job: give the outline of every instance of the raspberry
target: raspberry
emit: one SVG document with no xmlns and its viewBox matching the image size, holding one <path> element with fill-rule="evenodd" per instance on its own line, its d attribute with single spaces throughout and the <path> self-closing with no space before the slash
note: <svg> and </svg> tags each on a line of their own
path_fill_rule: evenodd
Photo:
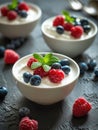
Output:
<svg viewBox="0 0 98 130">
<path fill-rule="evenodd" d="M 20 58 L 19 54 L 14 51 L 10 49 L 6 49 L 4 55 L 4 62 L 7 64 L 13 64 Z"/>
<path fill-rule="evenodd" d="M 31 65 L 33 62 L 37 62 L 37 59 L 36 59 L 32 57 L 32 58 L 29 59 L 27 63 L 27 66 L 30 67 L 31 67 Z"/>
<path fill-rule="evenodd" d="M 63 80 L 65 76 L 64 72 L 60 69 L 51 69 L 49 72 L 49 78 L 51 82 L 58 83 L 62 81 L 60 80 Z"/>
<path fill-rule="evenodd" d="M 63 26 L 66 31 L 70 31 L 73 26 L 73 24 L 69 23 L 64 23 L 64 25 Z"/>
<path fill-rule="evenodd" d="M 30 117 L 26 117 L 22 118 L 22 119 L 19 124 L 19 130 L 38 130 L 38 122 L 36 120 L 32 120 L 28 118 Z"/>
<path fill-rule="evenodd" d="M 9 10 L 7 7 L 8 6 L 4 6 L 1 8 L 1 12 L 2 16 L 7 16 L 7 14 Z"/>
<path fill-rule="evenodd" d="M 63 25 L 62 26 L 64 25 L 64 17 L 59 15 L 58 17 L 57 15 L 53 21 L 53 26 Z"/>
<path fill-rule="evenodd" d="M 83 32 L 83 28 L 80 26 L 73 26 L 71 29 L 71 35 L 76 38 L 80 38 L 82 36 Z"/>
<path fill-rule="evenodd" d="M 42 78 L 47 76 L 48 74 L 48 72 L 45 72 L 43 68 L 44 67 L 38 67 L 38 68 L 34 70 L 34 75 L 40 75 Z"/>
<path fill-rule="evenodd" d="M 18 7 L 19 10 L 23 10 L 28 11 L 29 10 L 29 6 L 24 2 L 20 2 L 18 6 Z"/>
<path fill-rule="evenodd" d="M 17 13 L 15 11 L 11 10 L 12 11 L 9 11 L 7 15 L 9 21 L 10 20 L 15 20 L 17 17 Z"/>
<path fill-rule="evenodd" d="M 73 115 L 76 117 L 80 117 L 84 116 L 90 111 L 92 107 L 90 103 L 84 98 L 82 97 L 78 97 L 80 98 L 76 99 L 73 105 Z"/>
</svg>

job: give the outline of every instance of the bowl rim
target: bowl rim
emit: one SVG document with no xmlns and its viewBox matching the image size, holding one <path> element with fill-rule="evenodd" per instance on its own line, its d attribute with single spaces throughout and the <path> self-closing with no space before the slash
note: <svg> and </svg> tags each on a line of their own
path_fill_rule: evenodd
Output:
<svg viewBox="0 0 98 130">
<path fill-rule="evenodd" d="M 40 19 L 40 18 L 42 14 L 41 8 L 37 5 L 29 2 L 26 2 L 30 7 L 35 9 L 38 13 L 37 14 L 35 19 L 34 17 L 34 19 L 30 21 L 25 23 L 15 24 L 4 23 L 0 22 L 1 25 L 12 26 L 19 26 L 28 24 L 34 22 L 39 19 Z M 7 2 L 2 4 L 1 3 L 0 7 L 4 6 L 8 4 L 10 4 L 10 2 Z"/>
<path fill-rule="evenodd" d="M 87 19 L 94 28 L 95 30 L 93 34 L 88 37 L 87 37 L 83 39 L 74 39 L 76 40 L 70 39 L 55 39 L 57 38 L 50 36 L 52 35 L 47 35 L 49 34 L 45 32 L 44 27 L 45 22 L 46 22 L 51 19 L 55 18 L 57 16 L 53 16 L 49 18 L 48 18 L 42 23 L 41 28 L 42 33 L 46 36 L 54 40 L 60 41 L 64 42 L 63 41 L 69 42 L 73 42 L 84 41 L 89 39 L 93 37 L 97 34 L 98 30 L 98 28 L 96 24 L 91 20 L 87 18 Z M 80 16 L 82 17 L 79 18 L 86 18 L 84 17 Z"/>
<path fill-rule="evenodd" d="M 15 80 L 22 84 L 23 84 L 27 87 L 32 88 L 44 90 L 51 89 L 56 89 L 65 87 L 65 85 L 58 86 L 52 87 L 39 87 L 31 85 L 29 85 L 24 82 L 23 82 L 16 77 L 18 76 L 15 76 L 14 72 L 15 66 L 18 66 L 16 65 L 24 59 L 31 56 L 33 54 L 29 54 L 25 56 L 24 56 L 17 61 L 16 62 L 13 66 L 12 69 L 12 74 Z M 74 79 L 69 82 L 71 83 L 67 83 L 66 86 L 71 84 L 78 79 L 80 74 L 80 70 L 78 64 L 71 58 L 65 55 L 57 53 L 52 52 L 53 55 L 60 56 L 68 59 L 75 65 L 77 69 L 77 73 L 74 78 Z M 51 53 L 49 52 L 36 52 L 34 53 L 44 54 Z"/>
</svg>

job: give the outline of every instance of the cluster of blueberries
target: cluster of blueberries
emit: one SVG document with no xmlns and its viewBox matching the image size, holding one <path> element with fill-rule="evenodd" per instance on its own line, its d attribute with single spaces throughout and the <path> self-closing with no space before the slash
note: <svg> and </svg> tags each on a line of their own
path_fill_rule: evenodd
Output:
<svg viewBox="0 0 98 130">
<path fill-rule="evenodd" d="M 79 63 L 80 71 L 81 76 L 82 75 L 88 70 L 90 70 L 94 72 L 96 78 L 97 76 L 98 78 L 98 67 L 96 67 L 97 65 L 96 60 L 92 59 L 90 59 L 89 62 L 85 63 L 87 62 L 81 62 Z"/>
<path fill-rule="evenodd" d="M 6 49 L 10 49 L 14 50 L 17 49 L 22 46 L 25 40 L 25 38 L 18 38 L 14 39 L 7 39 L 6 44 L 4 45 L 0 45 L 0 57 L 1 59 L 4 55 L 4 53 Z"/>
</svg>

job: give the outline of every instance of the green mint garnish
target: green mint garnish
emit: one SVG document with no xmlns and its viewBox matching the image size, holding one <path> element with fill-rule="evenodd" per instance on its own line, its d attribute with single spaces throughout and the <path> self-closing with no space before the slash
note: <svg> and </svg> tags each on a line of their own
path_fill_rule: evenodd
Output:
<svg viewBox="0 0 98 130">
<path fill-rule="evenodd" d="M 43 56 L 39 54 L 35 53 L 34 52 L 33 57 L 37 59 L 38 60 L 37 64 L 36 62 L 31 65 L 31 68 L 34 69 L 39 67 L 42 66 L 45 72 L 48 72 L 49 71 L 51 67 L 50 67 L 53 63 L 58 62 L 59 62 L 59 58 L 55 56 L 51 53 L 49 53 L 44 56 Z M 39 65 L 39 63 L 40 63 L 40 64 Z"/>
<path fill-rule="evenodd" d="M 65 10 L 63 10 L 62 13 L 64 16 L 66 21 L 70 23 L 72 23 L 76 20 L 75 19 L 71 17 L 69 12 Z"/>
<path fill-rule="evenodd" d="M 14 10 L 18 5 L 18 0 L 12 0 L 12 3 L 8 5 L 9 10 Z"/>
</svg>

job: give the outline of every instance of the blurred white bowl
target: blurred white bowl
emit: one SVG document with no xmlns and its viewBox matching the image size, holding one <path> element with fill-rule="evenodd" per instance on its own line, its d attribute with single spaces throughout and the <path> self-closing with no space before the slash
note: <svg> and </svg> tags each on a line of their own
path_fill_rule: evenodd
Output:
<svg viewBox="0 0 98 130">
<path fill-rule="evenodd" d="M 33 54 L 25 56 L 19 60 L 15 63 L 12 69 L 12 73 L 14 78 L 16 82 L 16 84 L 20 91 L 24 96 L 30 100 L 39 104 L 46 105 L 52 104 L 58 102 L 62 100 L 67 96 L 68 96 L 75 86 L 77 82 L 80 72 L 79 68 L 76 62 L 70 58 L 64 55 L 56 53 L 53 53 L 53 54 L 61 59 L 63 59 L 67 58 L 69 60 L 70 64 L 71 71 L 70 72 L 68 76 L 69 77 L 64 77 L 66 78 L 63 84 L 59 84 L 59 85 L 54 83 L 53 85 L 51 82 L 51 85 L 46 82 L 47 83 L 46 87 L 45 84 L 40 84 L 40 86 L 36 86 L 31 85 L 24 82 L 22 77 L 24 72 L 28 71 L 26 70 L 31 71 L 27 69 L 28 67 L 26 65 L 29 58 L 33 56 L 31 55 Z M 41 55 L 48 53 L 46 52 L 42 52 L 39 54 L 43 54 Z M 44 80 L 43 78 L 42 80 Z M 41 85 L 43 85 L 42 87 Z M 47 86 L 48 84 L 48 88 Z"/>
<path fill-rule="evenodd" d="M 36 5 L 31 3 L 27 3 L 30 7 L 35 13 L 34 17 L 29 18 L 29 20 L 25 20 L 25 18 L 21 20 L 18 22 L 16 21 L 18 20 L 13 20 L 11 21 L 7 20 L 7 17 L 1 17 L 0 20 L 1 18 L 0 23 L 0 33 L 4 36 L 10 38 L 25 37 L 26 37 L 31 33 L 38 23 L 41 17 L 42 13 L 40 8 Z M 8 4 L 7 2 L 6 4 L 0 5 L 0 8 Z"/>
<path fill-rule="evenodd" d="M 48 19 L 43 22 L 42 25 L 41 29 L 42 31 L 43 37 L 47 45 L 55 52 L 64 54 L 73 58 L 74 57 L 75 57 L 84 52 L 93 42 L 97 33 L 97 26 L 94 22 L 93 23 L 90 19 L 89 22 L 91 26 L 91 30 L 88 36 L 85 36 L 84 34 L 84 38 L 82 37 L 79 39 L 75 39 L 71 37 L 67 38 L 61 38 L 61 35 L 59 34 L 55 34 L 55 35 L 54 37 L 54 33 L 47 29 L 48 28 L 50 27 L 48 26 L 52 26 L 53 19 L 56 17 L 52 17 Z"/>
</svg>

